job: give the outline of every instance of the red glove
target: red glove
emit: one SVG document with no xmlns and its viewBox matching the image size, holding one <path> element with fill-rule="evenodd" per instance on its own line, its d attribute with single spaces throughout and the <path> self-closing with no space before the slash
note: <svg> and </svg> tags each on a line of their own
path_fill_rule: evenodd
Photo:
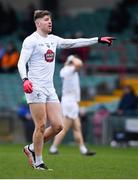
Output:
<svg viewBox="0 0 138 180">
<path fill-rule="evenodd" d="M 117 39 L 114 37 L 101 37 L 99 38 L 98 39 L 98 43 L 104 43 L 108 44 L 108 46 L 112 45 L 112 41 Z"/>
<path fill-rule="evenodd" d="M 33 85 L 32 87 L 32 82 L 30 81 L 26 78 L 23 80 L 23 89 L 25 93 L 32 93 L 33 91 L 33 87 L 32 89 Z"/>
</svg>

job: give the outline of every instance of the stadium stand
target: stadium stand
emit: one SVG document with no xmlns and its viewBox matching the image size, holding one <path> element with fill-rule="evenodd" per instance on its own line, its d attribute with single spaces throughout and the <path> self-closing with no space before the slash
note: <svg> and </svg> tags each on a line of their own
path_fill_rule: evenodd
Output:
<svg viewBox="0 0 138 180">
<path fill-rule="evenodd" d="M 5 74 L 1 74 L 0 77 L 1 86 L 0 87 L 0 108 L 3 109 L 12 110 L 16 110 L 16 108 L 21 101 L 21 97 L 23 96 L 22 83 L 21 81 L 18 73 L 11 73 L 13 74 L 3 73 Z"/>
</svg>

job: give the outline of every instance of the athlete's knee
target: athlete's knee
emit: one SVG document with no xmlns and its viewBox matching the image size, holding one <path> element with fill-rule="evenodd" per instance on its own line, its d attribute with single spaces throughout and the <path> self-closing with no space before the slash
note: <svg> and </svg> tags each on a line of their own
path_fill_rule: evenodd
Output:
<svg viewBox="0 0 138 180">
<path fill-rule="evenodd" d="M 55 134 L 58 134 L 61 130 L 62 132 L 63 126 L 62 124 L 61 124 L 57 125 L 54 127 L 54 129 Z"/>
<path fill-rule="evenodd" d="M 44 134 L 46 126 L 45 123 L 41 123 L 43 124 L 38 124 L 40 125 L 36 126 L 36 131 L 41 133 Z"/>
<path fill-rule="evenodd" d="M 61 130 L 62 132 L 63 126 L 61 124 L 56 127 L 56 131 L 58 134 Z"/>
<path fill-rule="evenodd" d="M 69 129 L 63 126 L 62 132 L 64 133 L 62 134 L 66 134 L 68 130 Z"/>
</svg>

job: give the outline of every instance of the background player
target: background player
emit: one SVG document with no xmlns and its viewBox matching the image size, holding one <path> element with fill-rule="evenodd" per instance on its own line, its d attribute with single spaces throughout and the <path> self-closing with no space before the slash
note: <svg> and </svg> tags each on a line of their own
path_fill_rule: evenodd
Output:
<svg viewBox="0 0 138 180">
<path fill-rule="evenodd" d="M 62 97 L 61 102 L 63 113 L 64 118 L 63 119 L 63 130 L 57 135 L 56 135 L 53 143 L 51 147 L 50 148 L 50 153 L 53 154 L 57 154 L 58 152 L 58 146 L 62 141 L 68 130 L 71 128 L 73 129 L 74 138 L 77 143 L 79 146 L 80 152 L 84 155 L 95 155 L 95 152 L 89 152 L 85 145 L 84 146 L 84 142 L 81 130 L 81 125 L 79 117 L 79 106 L 78 104 L 80 100 L 80 89 L 79 74 L 78 72 L 83 65 L 82 60 L 77 57 L 73 55 L 68 56 L 68 57 L 64 67 L 62 68 L 60 72 L 60 76 L 62 79 Z"/>
</svg>

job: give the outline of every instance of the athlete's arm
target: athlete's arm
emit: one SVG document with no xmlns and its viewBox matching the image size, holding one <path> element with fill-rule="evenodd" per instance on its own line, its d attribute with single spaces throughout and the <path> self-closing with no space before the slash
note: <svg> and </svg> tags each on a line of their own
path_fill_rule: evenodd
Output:
<svg viewBox="0 0 138 180">
<path fill-rule="evenodd" d="M 74 48 L 88 46 L 98 43 L 98 37 L 94 37 L 96 38 L 85 38 L 71 39 L 67 39 L 59 38 L 58 42 L 58 46 L 56 47 L 64 49 L 69 48 Z"/>
<path fill-rule="evenodd" d="M 108 46 L 112 45 L 112 41 L 116 39 L 117 38 L 112 37 L 108 37 L 108 36 L 106 37 L 102 37 L 86 38 L 70 39 L 64 39 L 59 37 L 58 42 L 58 43 L 57 47 L 60 48 L 64 49 L 69 48 L 75 48 L 79 47 L 90 46 L 97 43 L 101 43 L 108 44 Z"/>
<path fill-rule="evenodd" d="M 76 70 L 78 71 L 83 65 L 83 64 L 82 60 L 76 57 L 74 57 L 72 61 L 73 65 L 74 65 Z"/>
<path fill-rule="evenodd" d="M 22 80 L 26 78 L 27 78 L 27 69 L 26 65 L 30 58 L 34 48 L 34 45 L 31 43 L 30 43 L 28 39 L 25 39 L 23 43 L 19 59 L 18 64 L 18 70 L 20 75 L 22 79 Z"/>
<path fill-rule="evenodd" d="M 76 70 L 74 65 L 69 65 L 71 66 L 68 65 L 64 67 L 63 67 L 60 72 L 60 77 L 63 78 L 69 77 L 71 74 L 75 72 L 75 70 Z"/>
</svg>

